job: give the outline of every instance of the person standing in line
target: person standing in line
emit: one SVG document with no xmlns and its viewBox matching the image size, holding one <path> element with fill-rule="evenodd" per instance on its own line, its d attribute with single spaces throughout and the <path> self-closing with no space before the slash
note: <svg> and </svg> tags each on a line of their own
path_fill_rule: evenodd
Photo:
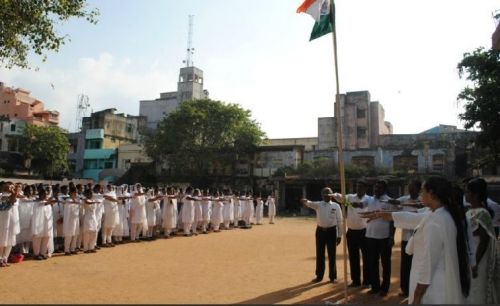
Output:
<svg viewBox="0 0 500 306">
<path fill-rule="evenodd" d="M 95 248 L 97 250 L 99 250 L 101 245 L 103 244 L 102 238 L 103 234 L 102 226 L 103 222 L 104 210 L 104 205 L 96 205 L 96 209 L 97 229 L 97 240 Z M 104 201 L 103 190 L 102 186 L 99 184 L 95 184 L 93 188 L 93 196 L 92 200 L 100 202 L 100 204 L 103 204 Z"/>
<path fill-rule="evenodd" d="M 196 188 L 195 190 L 194 188 L 192 199 L 193 199 L 194 217 L 193 222 L 191 228 L 192 233 L 197 236 L 197 230 L 201 227 L 202 223 L 202 216 L 201 197 L 201 193 L 200 189 Z"/>
<path fill-rule="evenodd" d="M 103 200 L 104 212 L 104 219 L 102 235 L 102 247 L 113 247 L 115 246 L 112 240 L 113 231 L 120 221 L 119 218 L 118 205 L 118 201 L 116 193 L 114 186 L 107 184 L 107 191 L 103 194 L 104 202 Z"/>
<path fill-rule="evenodd" d="M 383 297 L 387 295 L 390 286 L 391 266 L 391 260 L 392 248 L 394 244 L 394 235 L 395 229 L 392 222 L 380 219 L 377 219 L 367 223 L 366 234 L 366 244 L 368 251 L 368 271 L 371 287 L 369 294 L 378 294 Z M 383 180 L 378 180 L 374 186 L 374 196 L 369 199 L 366 209 L 366 211 L 387 210 L 391 210 L 391 204 L 387 203 L 390 198 L 386 195 L 387 189 L 387 183 Z M 382 265 L 382 283 L 380 282 L 379 267 L 380 261 Z"/>
<path fill-rule="evenodd" d="M 31 186 L 28 185 L 23 188 L 23 193 L 24 197 L 19 199 L 19 207 L 20 233 L 16 236 L 16 241 L 20 248 L 21 253 L 26 257 L 30 251 L 30 246 L 32 243 L 32 228 L 31 224 L 33 213 L 34 202 L 36 198 L 35 193 Z"/>
<path fill-rule="evenodd" d="M 274 220 L 276 215 L 276 206 L 274 194 L 274 190 L 267 198 L 265 205 L 268 206 L 268 212 L 269 224 L 274 224 Z"/>
<path fill-rule="evenodd" d="M 341 209 L 339 205 L 331 200 L 332 196 L 334 195 L 330 187 L 326 187 L 322 189 L 321 194 L 323 200 L 319 202 L 313 202 L 306 199 L 301 199 L 302 204 L 307 207 L 314 209 L 316 212 L 316 220 L 317 224 L 315 236 L 316 244 L 316 277 L 311 281 L 315 283 L 321 282 L 323 278 L 325 270 L 325 246 L 328 252 L 329 270 L 329 276 L 330 282 L 335 283 L 337 278 L 336 263 L 336 246 L 341 242 L 343 218 Z"/>
<path fill-rule="evenodd" d="M 161 208 L 159 202 L 162 196 L 158 194 L 158 189 L 150 189 L 148 192 L 146 207 L 147 222 L 148 226 L 147 233 L 147 240 L 155 240 L 155 234 L 154 230 L 156 227 L 158 221 L 156 212 Z"/>
<path fill-rule="evenodd" d="M 84 192 L 85 199 L 83 201 L 84 209 L 85 213 L 83 221 L 83 253 L 94 253 L 96 252 L 95 248 L 97 240 L 97 232 L 98 226 L 97 221 L 96 210 L 98 205 L 102 205 L 102 203 L 93 199 L 93 194 L 91 189 L 86 189 Z"/>
<path fill-rule="evenodd" d="M 234 212 L 233 195 L 232 197 L 231 192 L 229 189 L 225 189 L 224 192 L 223 200 L 224 204 L 223 209 L 223 215 L 224 229 L 228 230 L 230 229 L 230 225 L 234 220 Z"/>
<path fill-rule="evenodd" d="M 223 221 L 223 210 L 224 204 L 223 199 L 220 195 L 219 191 L 216 191 L 212 197 L 213 209 L 211 217 L 211 224 L 214 232 L 220 232 L 220 225 Z"/>
<path fill-rule="evenodd" d="M 80 234 L 80 222 L 79 216 L 80 210 L 81 200 L 78 196 L 76 187 L 70 187 L 69 192 L 69 198 L 66 199 L 64 203 L 64 219 L 63 223 L 64 243 L 64 251 L 66 256 L 73 255 L 77 254 L 76 248 L 78 235 Z"/>
<path fill-rule="evenodd" d="M 142 229 L 142 236 L 145 237 L 147 236 L 147 228 L 148 230 L 146 207 L 146 194 L 141 184 L 137 183 L 134 187 L 134 190 L 132 194 L 131 205 L 131 241 L 136 242 L 140 242 L 139 237 Z"/>
<path fill-rule="evenodd" d="M 347 286 L 353 288 L 359 287 L 362 285 L 366 287 L 370 286 L 370 280 L 368 266 L 368 257 L 365 237 L 367 224 L 365 219 L 359 216 L 364 211 L 371 197 L 366 194 L 367 184 L 364 180 L 358 180 L 356 186 L 356 193 L 346 195 L 348 204 L 346 212 L 347 214 L 345 218 L 346 222 L 347 230 L 346 236 L 350 268 L 350 273 L 352 282 Z M 340 194 L 336 193 L 334 198 L 340 203 L 342 203 L 342 197 Z M 363 281 L 361 284 L 361 276 L 360 253 L 361 253 L 363 272 Z"/>
<path fill-rule="evenodd" d="M 414 231 L 407 229 L 402 229 L 401 242 L 401 252 L 400 275 L 400 287 L 401 291 L 398 295 L 408 297 L 409 293 L 409 284 L 411 267 L 412 255 L 407 254 L 405 251 L 408 241 Z M 408 185 L 408 190 L 409 194 L 398 198 L 399 199 L 389 199 L 388 201 L 390 204 L 402 206 L 402 211 L 417 212 L 418 209 L 423 207 L 420 196 L 419 196 L 422 184 L 421 181 L 416 179 L 411 181 Z"/>
<path fill-rule="evenodd" d="M 205 191 L 204 189 L 201 199 L 202 215 L 202 233 L 204 234 L 208 234 L 207 230 L 209 222 L 210 222 L 212 209 L 212 203 L 208 187 Z"/>
<path fill-rule="evenodd" d="M 494 230 L 491 216 L 487 209 L 487 184 L 485 180 L 481 178 L 477 178 L 469 181 L 466 186 L 465 193 L 466 202 L 470 203 L 470 207 L 466 213 L 466 217 L 469 221 L 473 232 L 474 248 L 476 262 L 472 266 L 472 274 L 470 294 L 466 301 L 469 304 L 497 304 L 500 302 L 497 298 L 498 292 L 496 287 L 500 285 L 495 283 L 494 275 L 500 271 L 496 264 L 496 236 Z"/>
<path fill-rule="evenodd" d="M 241 207 L 241 203 L 239 199 L 240 195 L 239 191 L 234 191 L 233 197 L 234 209 L 234 215 L 233 228 L 238 228 L 239 226 L 239 222 L 242 218 L 241 217 L 241 211 L 242 211 Z"/>
<path fill-rule="evenodd" d="M 38 199 L 34 202 L 32 219 L 31 223 L 32 227 L 34 260 L 44 260 L 49 258 L 48 253 L 49 241 L 53 236 L 53 217 L 52 204 L 56 203 L 57 200 L 48 198 L 48 194 L 46 189 L 42 187 L 38 191 Z"/>
<path fill-rule="evenodd" d="M 177 228 L 177 195 L 174 194 L 174 188 L 169 186 L 166 190 L 166 194 L 164 197 L 163 217 L 164 237 L 169 238 L 174 230 Z"/>
<path fill-rule="evenodd" d="M 60 253 L 64 252 L 64 235 L 63 233 L 64 201 L 69 197 L 68 192 L 68 185 L 64 185 L 60 187 L 60 192 L 57 196 L 57 202 L 52 206 L 53 210 L 54 239 L 55 252 Z"/>
<path fill-rule="evenodd" d="M 260 193 L 256 200 L 257 204 L 256 206 L 255 213 L 256 224 L 258 225 L 262 225 L 263 223 L 263 206 L 264 204 L 261 196 Z"/>
<path fill-rule="evenodd" d="M 20 189 L 11 182 L 0 184 L 0 267 L 7 267 L 11 265 L 8 262 L 12 247 L 16 245 L 16 236 L 20 233 L 19 216 L 18 208 L 19 202 L 18 196 L 20 193 Z"/>
</svg>

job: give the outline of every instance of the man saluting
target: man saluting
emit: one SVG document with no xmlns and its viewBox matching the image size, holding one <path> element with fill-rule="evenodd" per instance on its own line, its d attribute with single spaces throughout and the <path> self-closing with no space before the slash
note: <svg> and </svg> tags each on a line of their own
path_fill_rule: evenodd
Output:
<svg viewBox="0 0 500 306">
<path fill-rule="evenodd" d="M 316 277 L 311 281 L 315 283 L 322 281 L 325 270 L 325 245 L 328 252 L 329 264 L 329 278 L 332 283 L 336 282 L 336 246 L 341 243 L 342 229 L 342 225 L 343 219 L 341 209 L 339 205 L 331 200 L 334 195 L 330 187 L 326 187 L 322 189 L 321 193 L 323 200 L 319 202 L 313 202 L 306 199 L 301 199 L 301 202 L 306 206 L 315 210 L 317 225 L 315 236 L 316 246 Z"/>
</svg>

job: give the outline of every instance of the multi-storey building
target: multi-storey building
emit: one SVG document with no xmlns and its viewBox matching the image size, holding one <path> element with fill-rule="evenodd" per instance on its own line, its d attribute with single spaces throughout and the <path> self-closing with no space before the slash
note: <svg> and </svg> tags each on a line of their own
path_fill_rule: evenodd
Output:
<svg viewBox="0 0 500 306">
<path fill-rule="evenodd" d="M 0 116 L 6 116 L 12 119 L 18 119 L 26 121 L 27 123 L 41 126 L 58 125 L 59 121 L 59 112 L 55 111 L 45 110 L 43 102 L 31 96 L 30 91 L 20 88 L 13 88 L 5 86 L 3 82 L 0 82 Z"/>
<path fill-rule="evenodd" d="M 208 98 L 209 94 L 207 90 L 203 89 L 204 82 L 202 69 L 192 66 L 180 68 L 178 84 L 176 92 L 168 92 L 160 93 L 160 97 L 154 100 L 144 100 L 140 101 L 140 115 L 147 118 L 147 127 L 151 130 L 155 130 L 159 122 L 167 115 L 177 109 L 181 102 L 192 99 L 203 99 Z"/>
</svg>

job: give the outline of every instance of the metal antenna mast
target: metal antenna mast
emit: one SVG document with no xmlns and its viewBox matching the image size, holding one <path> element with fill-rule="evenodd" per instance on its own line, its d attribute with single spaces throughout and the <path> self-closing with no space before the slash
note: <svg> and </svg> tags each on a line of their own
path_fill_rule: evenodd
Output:
<svg viewBox="0 0 500 306">
<path fill-rule="evenodd" d="M 78 95 L 77 103 L 76 122 L 76 130 L 74 131 L 78 132 L 81 130 L 82 124 L 82 120 L 86 115 L 87 110 L 90 106 L 89 102 L 89 98 L 88 96 L 84 94 L 79 94 L 81 95 Z"/>
<path fill-rule="evenodd" d="M 192 46 L 193 26 L 194 19 L 194 15 L 189 15 L 189 23 L 188 38 L 187 51 L 186 58 L 187 59 L 182 62 L 186 64 L 186 67 L 190 67 L 193 66 L 193 58 L 194 50 L 195 50 Z"/>
</svg>

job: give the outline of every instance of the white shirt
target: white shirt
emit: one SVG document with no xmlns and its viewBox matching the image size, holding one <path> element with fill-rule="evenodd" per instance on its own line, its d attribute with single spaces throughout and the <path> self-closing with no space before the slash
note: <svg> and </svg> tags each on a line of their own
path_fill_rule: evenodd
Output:
<svg viewBox="0 0 500 306">
<path fill-rule="evenodd" d="M 340 237 L 341 232 L 342 228 L 342 220 L 343 220 L 341 208 L 337 203 L 333 202 L 324 202 L 326 201 L 314 202 L 309 201 L 305 204 L 316 211 L 316 215 L 317 225 L 320 227 L 326 228 L 336 226 L 337 228 L 337 237 Z"/>
<path fill-rule="evenodd" d="M 367 223 L 367 228 L 365 237 L 369 238 L 380 239 L 390 238 L 390 222 L 382 219 L 374 219 Z M 390 198 L 385 194 L 378 199 L 375 197 L 369 197 L 368 204 L 365 211 L 385 210 L 383 209 L 389 210 L 392 208 L 392 204 L 385 203 L 380 201 L 386 201 Z"/>
<path fill-rule="evenodd" d="M 357 194 L 347 194 L 347 201 L 350 203 L 362 203 L 364 207 L 362 208 L 356 208 L 349 205 L 347 208 L 347 212 L 346 221 L 347 228 L 355 230 L 361 230 L 366 228 L 367 224 L 366 219 L 360 217 L 359 213 L 365 210 L 365 206 L 366 206 L 370 197 L 366 194 L 359 198 Z"/>
<path fill-rule="evenodd" d="M 421 197 L 417 197 L 416 201 L 415 199 L 411 199 L 411 195 L 404 195 L 406 196 L 399 197 L 397 200 L 402 204 L 407 204 L 414 203 L 417 201 L 421 201 Z M 414 230 L 404 229 L 402 231 L 402 241 L 408 241 L 410 238 Z M 402 211 L 414 212 L 418 212 L 416 207 L 408 206 L 402 206 Z"/>
</svg>

